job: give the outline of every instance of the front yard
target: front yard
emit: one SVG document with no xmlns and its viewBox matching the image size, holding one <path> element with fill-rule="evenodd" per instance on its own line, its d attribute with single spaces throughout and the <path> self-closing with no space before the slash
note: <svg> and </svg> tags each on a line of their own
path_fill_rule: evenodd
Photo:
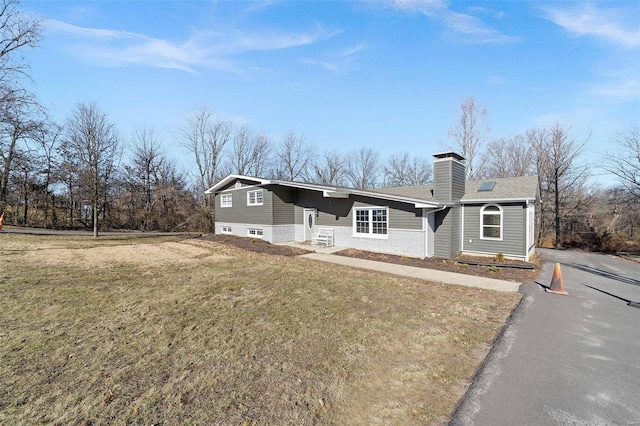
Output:
<svg viewBox="0 0 640 426">
<path fill-rule="evenodd" d="M 446 422 L 500 327 L 518 302 L 521 295 L 431 283 L 358 270 L 292 257 L 250 252 L 224 243 L 194 239 L 156 238 L 107 238 L 22 236 L 0 232 L 0 424 L 185 424 L 438 424 Z"/>
</svg>

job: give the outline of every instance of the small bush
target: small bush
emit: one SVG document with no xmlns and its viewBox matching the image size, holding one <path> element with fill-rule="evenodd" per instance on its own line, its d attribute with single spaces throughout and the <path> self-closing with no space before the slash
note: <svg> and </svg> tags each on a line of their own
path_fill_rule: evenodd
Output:
<svg viewBox="0 0 640 426">
<path fill-rule="evenodd" d="M 504 254 L 500 252 L 498 253 L 497 253 L 495 257 L 498 262 L 504 262 L 505 258 Z"/>
</svg>

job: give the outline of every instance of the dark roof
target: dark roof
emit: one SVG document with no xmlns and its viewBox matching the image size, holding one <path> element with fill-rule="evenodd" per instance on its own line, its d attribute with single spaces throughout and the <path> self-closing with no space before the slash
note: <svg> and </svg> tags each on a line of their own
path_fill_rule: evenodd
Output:
<svg viewBox="0 0 640 426">
<path fill-rule="evenodd" d="M 442 152 L 433 154 L 433 158 L 434 157 L 438 159 L 449 158 L 453 158 L 459 161 L 464 161 L 465 159 L 463 156 L 453 151 L 444 151 L 446 152 Z"/>
<path fill-rule="evenodd" d="M 537 198 L 538 188 L 538 183 L 537 176 L 518 177 L 480 180 L 466 182 L 465 189 L 465 194 L 461 200 L 463 202 L 501 200 L 532 200 Z M 432 192 L 433 188 L 433 184 L 425 184 L 427 185 L 394 187 L 380 188 L 372 191 L 380 192 L 380 193 L 406 197 L 422 199 L 428 201 L 434 201 Z M 482 184 L 490 181 L 496 183 L 491 191 L 479 191 Z"/>
<path fill-rule="evenodd" d="M 374 189 L 370 190 L 384 194 L 397 195 L 397 196 L 410 197 L 433 201 L 433 184 L 425 184 L 427 185 L 409 186 L 405 186 L 389 187 Z"/>
<path fill-rule="evenodd" d="M 205 192 L 207 193 L 216 193 L 229 183 L 237 179 L 243 179 L 252 180 L 261 185 L 269 184 L 304 188 L 323 192 L 324 196 L 328 197 L 343 198 L 349 194 L 360 195 L 411 203 L 418 207 L 434 207 L 442 203 L 433 198 L 433 184 L 410 186 L 392 187 L 362 190 L 344 187 L 278 180 L 273 180 L 237 175 L 230 175 Z M 537 199 L 538 189 L 537 175 L 521 177 L 479 180 L 466 182 L 465 193 L 461 200 L 462 203 L 499 201 L 514 201 L 533 200 Z M 496 183 L 491 191 L 479 191 L 482 184 L 490 181 Z"/>
<path fill-rule="evenodd" d="M 465 194 L 461 201 L 468 202 L 475 200 L 481 201 L 498 200 L 531 200 L 537 198 L 538 190 L 538 178 L 535 176 L 528 176 L 470 181 L 466 183 Z M 495 182 L 495 185 L 491 191 L 478 191 L 483 183 L 489 181 Z"/>
</svg>

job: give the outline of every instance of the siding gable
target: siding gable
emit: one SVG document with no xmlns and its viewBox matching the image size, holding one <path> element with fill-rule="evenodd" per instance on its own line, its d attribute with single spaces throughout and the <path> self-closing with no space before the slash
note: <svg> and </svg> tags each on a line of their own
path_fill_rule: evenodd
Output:
<svg viewBox="0 0 640 426">
<path fill-rule="evenodd" d="M 225 194 L 232 194 L 232 207 L 221 207 L 221 194 L 216 194 L 215 199 L 216 217 L 216 221 L 227 223 L 235 223 L 258 224 L 273 225 L 273 193 L 267 188 L 252 186 L 244 186 L 239 189 L 223 192 Z M 260 189 L 263 191 L 263 204 L 255 206 L 247 206 L 247 192 Z"/>
<path fill-rule="evenodd" d="M 503 211 L 503 218 L 502 241 L 480 239 L 481 225 L 480 209 L 486 204 L 466 204 L 464 207 L 464 222 L 463 251 L 468 252 L 487 253 L 492 254 L 503 253 L 504 255 L 517 256 L 526 256 L 526 218 L 527 210 L 524 203 L 500 203 L 499 205 Z"/>
</svg>

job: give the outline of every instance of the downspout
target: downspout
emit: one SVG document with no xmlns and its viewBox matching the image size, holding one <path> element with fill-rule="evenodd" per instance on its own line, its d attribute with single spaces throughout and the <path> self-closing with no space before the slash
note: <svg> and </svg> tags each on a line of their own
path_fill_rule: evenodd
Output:
<svg viewBox="0 0 640 426">
<path fill-rule="evenodd" d="M 529 229 L 532 225 L 529 219 L 529 200 L 525 200 L 524 205 L 524 209 L 525 221 L 524 219 L 525 226 L 525 230 L 526 234 L 524 238 L 524 258 L 525 262 L 529 262 L 529 255 L 533 241 L 529 241 L 529 236 L 533 234 L 533 232 L 529 232 Z M 534 217 L 533 221 L 535 222 L 535 212 L 533 217 Z"/>
</svg>

